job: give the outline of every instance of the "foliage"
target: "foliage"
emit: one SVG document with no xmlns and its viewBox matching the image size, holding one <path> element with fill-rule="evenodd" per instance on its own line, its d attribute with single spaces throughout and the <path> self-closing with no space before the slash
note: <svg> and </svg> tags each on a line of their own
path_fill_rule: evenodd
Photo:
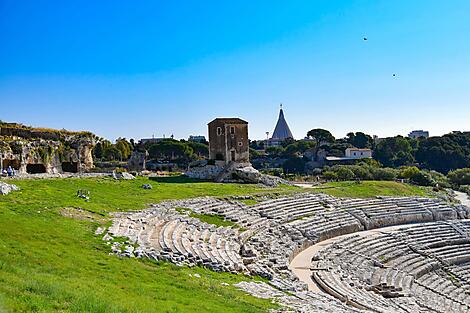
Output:
<svg viewBox="0 0 470 313">
<path fill-rule="evenodd" d="M 323 129 L 313 129 L 309 131 L 308 130 L 307 137 L 308 137 L 314 140 L 316 144 L 316 146 L 319 146 L 324 143 L 332 143 L 335 141 L 335 137 L 327 130 Z"/>
<path fill-rule="evenodd" d="M 148 150 L 150 157 L 155 159 L 167 161 L 180 160 L 189 160 L 194 152 L 192 148 L 188 144 L 171 139 L 166 139 L 151 145 Z"/>
<path fill-rule="evenodd" d="M 420 141 L 419 146 L 416 152 L 416 157 L 417 161 L 423 164 L 426 168 L 435 170 L 440 172 L 447 173 L 448 171 L 460 168 L 470 167 L 470 134 L 458 132 L 454 132 L 440 137 L 433 137 Z"/>
<path fill-rule="evenodd" d="M 355 133 L 352 132 L 348 133 L 346 138 L 347 142 L 357 148 L 373 148 L 373 144 L 374 142 L 372 137 L 362 132 L 357 132 Z"/>
<path fill-rule="evenodd" d="M 410 164 L 414 162 L 414 158 L 412 152 L 412 147 L 408 139 L 401 136 L 392 137 L 383 139 L 379 142 L 375 148 L 374 153 L 374 158 L 387 167 L 397 167 Z"/>
<path fill-rule="evenodd" d="M 470 168 L 462 168 L 464 169 L 460 169 L 452 171 L 448 173 L 448 178 L 450 182 L 454 185 L 460 186 L 461 185 L 470 185 Z"/>
<path fill-rule="evenodd" d="M 123 159 L 127 160 L 131 156 L 133 149 L 131 144 L 125 139 L 127 138 L 119 138 L 116 140 L 115 147 L 119 151 Z"/>
<path fill-rule="evenodd" d="M 186 144 L 193 150 L 195 157 L 200 158 L 198 159 L 204 158 L 208 158 L 209 154 L 209 152 L 208 145 L 196 142 L 190 141 L 186 142 Z"/>
<path fill-rule="evenodd" d="M 304 172 L 305 168 L 305 163 L 306 163 L 304 159 L 296 157 L 294 157 L 286 160 L 283 164 L 283 169 L 284 173 L 300 173 Z"/>
<path fill-rule="evenodd" d="M 336 170 L 336 174 L 339 180 L 351 180 L 355 178 L 355 175 L 353 171 L 347 167 L 345 166 L 341 166 Z"/>
</svg>

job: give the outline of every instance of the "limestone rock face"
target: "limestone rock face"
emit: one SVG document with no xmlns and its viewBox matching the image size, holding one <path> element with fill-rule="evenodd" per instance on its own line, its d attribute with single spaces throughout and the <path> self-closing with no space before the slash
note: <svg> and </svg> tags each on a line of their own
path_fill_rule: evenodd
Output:
<svg viewBox="0 0 470 313">
<path fill-rule="evenodd" d="M 287 182 L 278 177 L 262 174 L 249 163 L 239 163 L 233 162 L 224 166 L 214 165 L 207 165 L 207 164 L 190 168 L 191 169 L 184 174 L 191 178 L 206 180 L 212 180 L 218 182 L 235 182 L 256 183 L 260 183 L 269 186 L 276 186 L 280 184 L 287 184 Z"/>
<path fill-rule="evenodd" d="M 128 162 L 128 169 L 131 171 L 142 171 L 146 169 L 146 161 L 148 156 L 148 152 L 147 151 L 143 152 L 137 151 L 133 151 L 131 156 Z"/>
<path fill-rule="evenodd" d="M 93 158 L 92 151 L 95 144 L 94 135 L 90 134 L 71 134 L 65 131 L 38 131 L 19 128 L 17 129 L 0 127 L 1 132 L 0 139 L 0 169 L 6 169 L 10 167 L 14 169 L 20 174 L 28 173 L 33 174 L 41 173 L 54 174 L 66 172 L 85 172 L 93 169 Z"/>
<path fill-rule="evenodd" d="M 0 181 L 0 195 L 6 195 L 13 191 L 16 191 L 20 189 L 20 188 L 15 185 L 11 184 L 8 184 Z"/>
</svg>

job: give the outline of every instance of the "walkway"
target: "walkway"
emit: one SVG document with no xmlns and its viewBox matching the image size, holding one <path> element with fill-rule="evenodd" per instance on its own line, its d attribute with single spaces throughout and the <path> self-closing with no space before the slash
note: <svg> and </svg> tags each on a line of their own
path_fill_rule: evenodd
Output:
<svg viewBox="0 0 470 313">
<path fill-rule="evenodd" d="M 316 253 L 332 243 L 337 240 L 349 236 L 354 235 L 358 235 L 363 237 L 381 233 L 389 232 L 397 229 L 407 227 L 415 226 L 418 224 L 402 224 L 404 225 L 399 225 L 381 228 L 358 232 L 352 233 L 331 238 L 320 242 L 304 250 L 297 255 L 290 263 L 289 268 L 300 280 L 308 285 L 308 290 L 318 293 L 321 292 L 319 287 L 311 278 L 311 262 L 312 258 Z"/>
<path fill-rule="evenodd" d="M 455 195 L 455 198 L 463 205 L 470 207 L 470 200 L 469 196 L 465 193 L 458 191 L 454 191 Z"/>
</svg>

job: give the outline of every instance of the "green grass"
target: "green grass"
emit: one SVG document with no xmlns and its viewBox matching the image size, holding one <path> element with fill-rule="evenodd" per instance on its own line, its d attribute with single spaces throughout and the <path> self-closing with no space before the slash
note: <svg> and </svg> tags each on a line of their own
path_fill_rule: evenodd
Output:
<svg viewBox="0 0 470 313">
<path fill-rule="evenodd" d="M 234 227 L 238 228 L 239 226 L 233 222 L 224 219 L 224 216 L 215 214 L 202 214 L 190 213 L 189 216 L 192 217 L 197 218 L 202 221 L 212 225 L 228 227 Z"/>
<path fill-rule="evenodd" d="M 272 189 L 261 188 L 254 185 L 218 184 L 182 180 L 178 178 L 150 181 L 144 177 L 131 181 L 116 181 L 109 179 L 61 179 L 12 181 L 23 189 L 0 198 L 0 311 L 15 312 L 264 312 L 273 306 L 270 301 L 251 297 L 231 285 L 248 277 L 226 273 L 217 273 L 201 268 L 178 267 L 168 263 L 125 258 L 109 255 L 110 249 L 94 232 L 102 221 L 66 217 L 61 214 L 63 207 L 80 207 L 105 219 L 108 212 L 143 209 L 147 204 L 169 199 L 177 199 L 207 195 L 216 196 L 241 195 L 275 191 L 279 192 L 290 191 L 291 187 Z M 89 203 L 75 196 L 78 189 L 86 189 L 92 193 Z M 151 183 L 154 189 L 144 190 L 139 187 L 145 183 Z M 231 286 L 222 286 L 222 282 L 229 283 Z M 189 275 L 199 273 L 201 278 Z"/>
<path fill-rule="evenodd" d="M 237 200 L 249 206 L 251 206 L 255 205 L 259 203 L 257 200 L 251 199 L 245 199 L 241 200 Z"/>
<path fill-rule="evenodd" d="M 379 196 L 431 196 L 430 192 L 426 188 L 392 181 L 362 181 L 361 183 L 353 182 L 331 182 L 309 190 L 313 190 L 316 192 L 321 192 L 338 197 L 369 198 Z"/>
</svg>

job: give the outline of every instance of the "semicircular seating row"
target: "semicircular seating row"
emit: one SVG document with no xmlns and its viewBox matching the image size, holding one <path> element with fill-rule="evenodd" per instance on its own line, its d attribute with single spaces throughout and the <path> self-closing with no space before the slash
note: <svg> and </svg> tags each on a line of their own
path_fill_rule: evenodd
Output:
<svg viewBox="0 0 470 313">
<path fill-rule="evenodd" d="M 272 284 L 282 290 L 296 291 L 305 290 L 306 286 L 298 280 L 288 268 L 289 263 L 295 254 L 312 244 L 336 236 L 374 228 L 401 224 L 466 218 L 470 216 L 470 210 L 465 207 L 452 205 L 436 199 L 410 197 L 400 198 L 384 197 L 373 199 L 341 199 L 322 194 L 303 193 L 266 200 L 250 207 L 237 201 L 208 198 L 201 198 L 168 202 L 143 211 L 117 214 L 113 224 L 109 232 L 117 236 L 126 236 L 139 245 L 137 252 L 142 256 L 166 260 L 179 264 L 197 264 L 206 266 L 216 271 L 247 272 L 269 278 Z M 178 208 L 187 208 L 196 213 L 207 214 L 218 214 L 240 226 L 240 230 L 224 227 L 215 227 L 174 211 Z"/>
<path fill-rule="evenodd" d="M 352 235 L 336 241 L 317 254 L 312 262 L 313 278 L 322 288 L 342 301 L 348 301 L 357 307 L 386 312 L 394 311 L 401 312 L 470 312 L 470 221 L 449 221 L 422 224 L 370 236 Z"/>
</svg>

